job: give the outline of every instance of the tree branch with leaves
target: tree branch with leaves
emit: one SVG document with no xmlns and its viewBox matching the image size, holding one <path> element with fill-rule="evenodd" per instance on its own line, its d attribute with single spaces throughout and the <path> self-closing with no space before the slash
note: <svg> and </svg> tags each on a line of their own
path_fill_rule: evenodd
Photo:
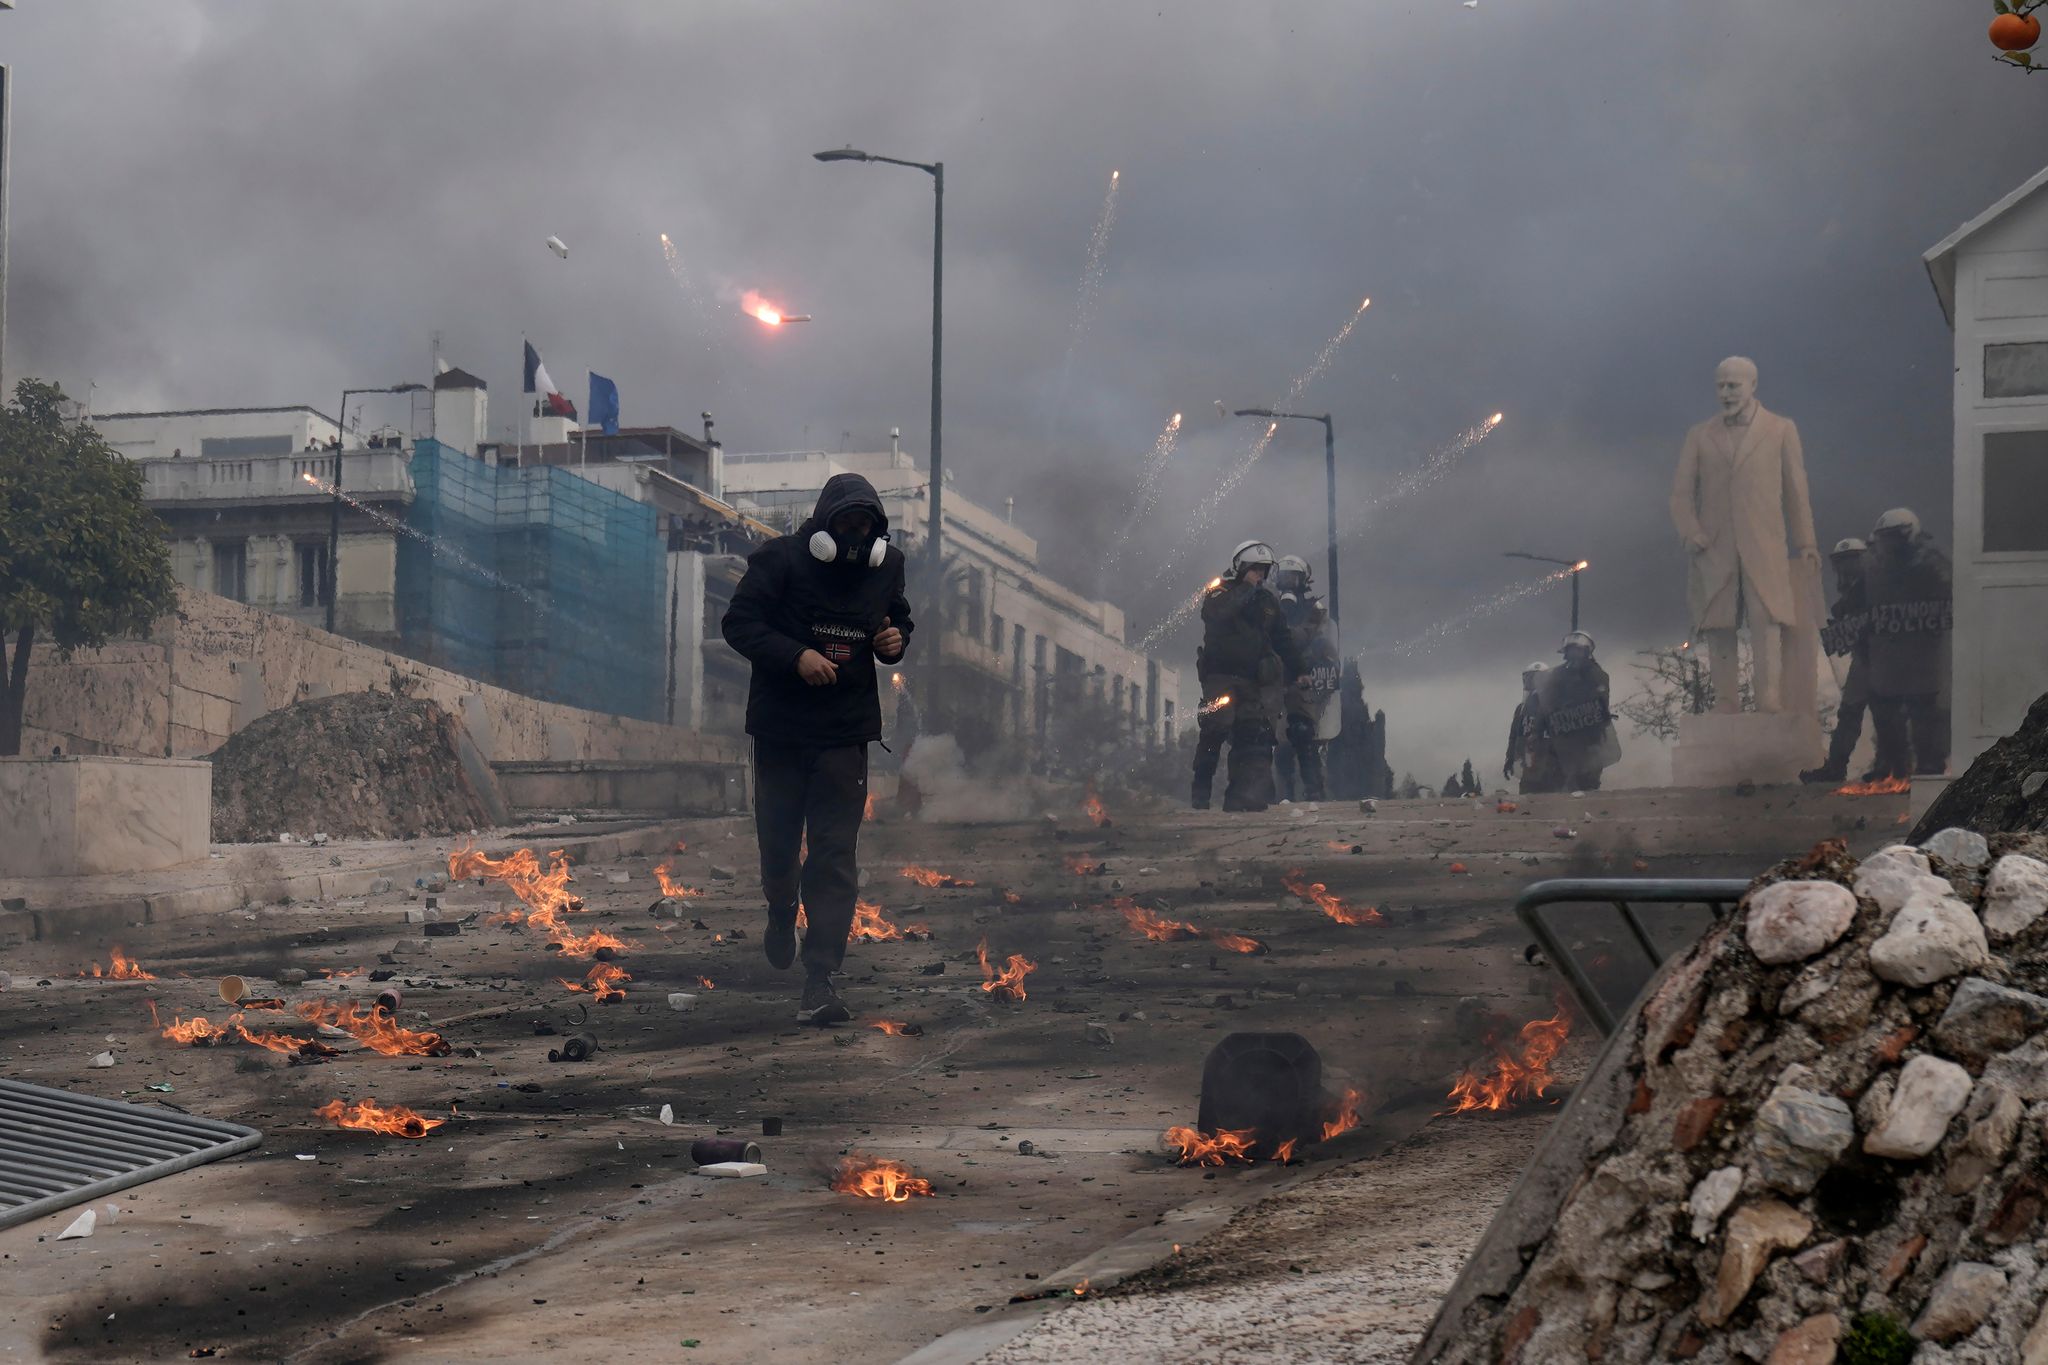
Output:
<svg viewBox="0 0 2048 1365">
<path fill-rule="evenodd" d="M 1994 0 L 1995 17 L 1990 26 L 1989 37 L 1992 45 L 2000 50 L 1997 60 L 2022 68 L 2030 73 L 2048 68 L 2034 62 L 2032 51 L 2041 38 L 2042 24 L 2034 12 L 2048 0 Z"/>
<path fill-rule="evenodd" d="M 42 640 L 66 660 L 79 649 L 100 647 L 119 634 L 141 632 L 176 607 L 176 587 L 162 521 L 145 505 L 143 471 L 112 449 L 95 428 L 61 415 L 67 398 L 56 385 L 26 378 L 17 383 L 13 401 L 0 410 L 0 756 L 20 754 L 31 651 Z"/>
</svg>

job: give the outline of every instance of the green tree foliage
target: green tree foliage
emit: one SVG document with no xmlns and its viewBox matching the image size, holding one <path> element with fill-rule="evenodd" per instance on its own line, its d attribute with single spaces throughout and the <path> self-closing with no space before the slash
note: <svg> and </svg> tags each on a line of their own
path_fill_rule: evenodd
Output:
<svg viewBox="0 0 2048 1365">
<path fill-rule="evenodd" d="M 116 453 L 94 428 L 62 417 L 65 396 L 57 386 L 25 378 L 17 384 L 13 402 L 0 409 L 0 755 L 19 754 L 30 656 L 37 641 L 48 642 L 65 659 L 78 649 L 100 647 L 116 634 L 141 631 L 175 607 L 175 584 L 162 523 L 144 502 L 142 471 Z"/>
</svg>

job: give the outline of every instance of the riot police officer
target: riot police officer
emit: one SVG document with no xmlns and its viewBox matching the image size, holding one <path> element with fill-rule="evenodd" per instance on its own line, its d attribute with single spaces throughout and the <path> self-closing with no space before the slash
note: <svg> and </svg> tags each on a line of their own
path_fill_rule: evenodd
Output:
<svg viewBox="0 0 2048 1365">
<path fill-rule="evenodd" d="M 1880 517 L 1872 533 L 1866 577 L 1870 617 L 1869 672 L 1872 720 L 1877 733 L 1882 777 L 1903 778 L 1913 773 L 1939 775 L 1947 769 L 1948 721 L 1941 702 L 1946 690 L 1947 650 L 1952 622 L 1952 580 L 1949 558 L 1920 527 L 1919 517 L 1908 508 L 1895 508 Z"/>
<path fill-rule="evenodd" d="M 1828 753 L 1822 766 L 1800 772 L 1802 782 L 1840 783 L 1847 780 L 1848 765 L 1859 740 L 1869 702 L 1869 654 L 1870 636 L 1866 578 L 1867 543 L 1859 538 L 1844 538 L 1832 548 L 1830 559 L 1838 589 L 1829 620 L 1822 632 L 1823 647 L 1829 656 L 1849 658 Z M 1880 753 L 1868 780 L 1890 766 L 1890 755 Z"/>
<path fill-rule="evenodd" d="M 1542 712 L 1538 684 L 1549 667 L 1539 659 L 1528 664 L 1520 675 L 1524 693 L 1513 714 L 1503 769 L 1503 777 L 1513 779 L 1519 767 L 1521 773 L 1519 791 L 1524 794 L 1563 790 L 1562 781 L 1551 742 L 1541 730 Z"/>
<path fill-rule="evenodd" d="M 1204 591 L 1201 607 L 1205 639 L 1197 654 L 1197 674 L 1203 694 L 1193 772 L 1192 805 L 1207 810 L 1224 742 L 1231 744 L 1230 768 L 1222 808 L 1232 811 L 1263 811 L 1273 800 L 1274 711 L 1281 685 L 1301 675 L 1305 666 L 1277 599 L 1265 584 L 1277 557 L 1265 542 L 1249 539 L 1234 550 L 1229 574 Z"/>
<path fill-rule="evenodd" d="M 1303 557 L 1289 555 L 1277 560 L 1272 583 L 1297 649 L 1308 666 L 1304 673 L 1287 686 L 1284 701 L 1286 746 L 1279 751 L 1280 778 L 1290 800 L 1297 797 L 1296 771 L 1299 775 L 1298 800 L 1317 802 L 1327 799 L 1323 746 L 1320 738 L 1325 712 L 1335 696 L 1340 662 L 1327 628 L 1327 615 L 1321 599 L 1313 594 L 1312 572 Z"/>
<path fill-rule="evenodd" d="M 1555 754 L 1559 779 L 1564 790 L 1598 790 L 1604 768 L 1619 760 L 1619 747 L 1612 723 L 1609 677 L 1594 658 L 1595 642 L 1587 632 L 1573 631 L 1563 638 L 1559 653 L 1564 657 L 1560 667 L 1546 671 L 1538 680 L 1537 694 L 1542 711 L 1541 732 Z"/>
</svg>

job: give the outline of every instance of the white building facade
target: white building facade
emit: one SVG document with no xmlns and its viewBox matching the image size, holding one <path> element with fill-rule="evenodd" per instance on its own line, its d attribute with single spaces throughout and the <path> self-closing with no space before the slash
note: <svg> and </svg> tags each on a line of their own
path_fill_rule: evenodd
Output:
<svg viewBox="0 0 2048 1365">
<path fill-rule="evenodd" d="M 1951 771 L 1960 772 L 1989 746 L 2018 727 L 2031 704 L 2048 691 L 2048 170 L 2044 170 L 1927 252 L 1925 263 L 1954 336 L 1953 544 L 1955 569 Z"/>
</svg>

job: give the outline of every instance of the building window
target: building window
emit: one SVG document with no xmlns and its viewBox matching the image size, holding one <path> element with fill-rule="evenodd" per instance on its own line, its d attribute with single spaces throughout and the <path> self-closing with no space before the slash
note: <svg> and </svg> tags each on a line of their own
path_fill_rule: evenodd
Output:
<svg viewBox="0 0 2048 1365">
<path fill-rule="evenodd" d="M 1171 700 L 1164 700 L 1163 705 L 1162 721 L 1163 725 L 1163 739 L 1166 745 L 1171 746 L 1174 742 L 1175 720 L 1175 703 Z"/>
<path fill-rule="evenodd" d="M 238 602 L 246 602 L 246 542 L 217 543 L 213 553 L 214 575 L 214 590 L 217 595 Z"/>
<path fill-rule="evenodd" d="M 256 456 L 286 455 L 294 452 L 293 438 L 289 434 L 233 437 L 202 437 L 200 454 L 205 458 L 236 458 Z"/>
<path fill-rule="evenodd" d="M 296 548 L 298 583 L 298 602 L 301 607 L 317 606 L 324 602 L 327 578 L 327 545 L 319 543 L 300 543 Z"/>
<path fill-rule="evenodd" d="M 1112 688 L 1112 708 L 1121 711 L 1124 703 L 1124 678 L 1120 675 L 1113 677 Z"/>
<path fill-rule="evenodd" d="M 1989 432 L 1984 436 L 1982 549 L 1985 553 L 2048 551 L 2048 432 L 2036 431 Z"/>
<path fill-rule="evenodd" d="M 1988 343 L 1983 349 L 1983 396 L 1987 399 L 2035 396 L 2048 394 L 2048 342 Z"/>
<path fill-rule="evenodd" d="M 1004 618 L 999 614 L 992 614 L 992 630 L 991 634 L 992 648 L 999 657 L 1002 653 L 1004 646 L 1005 625 Z"/>
</svg>

